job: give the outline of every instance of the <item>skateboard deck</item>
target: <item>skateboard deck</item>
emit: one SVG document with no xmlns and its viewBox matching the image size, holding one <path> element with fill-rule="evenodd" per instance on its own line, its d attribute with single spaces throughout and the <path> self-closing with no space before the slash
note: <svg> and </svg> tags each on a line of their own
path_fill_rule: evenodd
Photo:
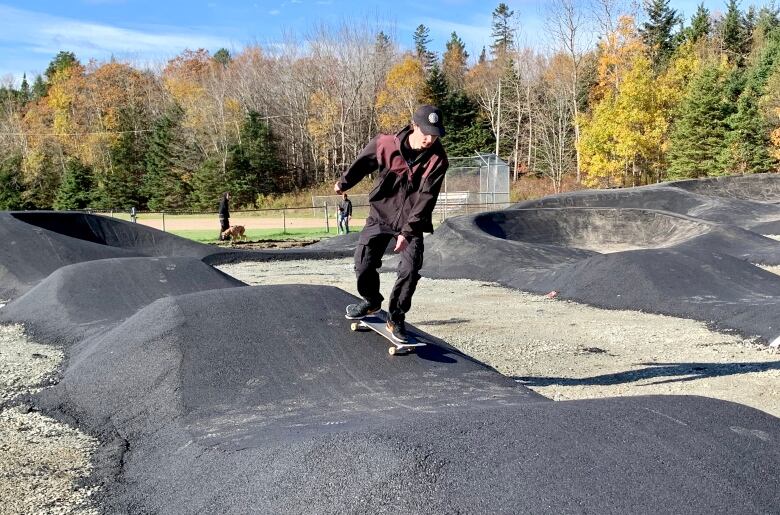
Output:
<svg viewBox="0 0 780 515">
<path fill-rule="evenodd" d="M 422 342 L 412 333 L 408 333 L 407 342 L 403 343 L 396 341 L 392 336 L 391 332 L 386 329 L 386 315 L 384 311 L 379 312 L 368 316 L 362 319 L 354 320 L 350 326 L 352 331 L 363 331 L 372 330 L 387 339 L 393 346 L 388 348 L 388 354 L 393 355 L 400 353 L 409 353 L 414 352 L 417 348 L 426 346 L 426 343 Z"/>
</svg>

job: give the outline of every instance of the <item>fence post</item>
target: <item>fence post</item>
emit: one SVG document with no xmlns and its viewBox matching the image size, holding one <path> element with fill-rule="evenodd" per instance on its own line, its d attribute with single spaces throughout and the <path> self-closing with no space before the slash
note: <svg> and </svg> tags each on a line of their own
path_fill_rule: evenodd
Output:
<svg viewBox="0 0 780 515">
<path fill-rule="evenodd" d="M 162 228 L 163 232 L 166 232 L 165 223 L 165 213 L 166 212 L 162 211 Z"/>
<path fill-rule="evenodd" d="M 324 209 L 325 215 L 326 234 L 327 233 L 329 233 L 329 218 L 327 200 L 324 205 L 325 211 Z"/>
<path fill-rule="evenodd" d="M 287 207 L 283 208 L 283 229 L 282 234 L 286 234 L 286 208 Z"/>
</svg>

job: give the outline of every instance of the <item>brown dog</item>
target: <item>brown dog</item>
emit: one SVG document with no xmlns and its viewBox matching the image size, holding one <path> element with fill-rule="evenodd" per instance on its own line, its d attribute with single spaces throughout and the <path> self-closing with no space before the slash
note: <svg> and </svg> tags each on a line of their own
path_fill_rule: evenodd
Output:
<svg viewBox="0 0 780 515">
<path fill-rule="evenodd" d="M 240 225 L 230 226 L 230 227 L 222 233 L 223 240 L 229 239 L 233 242 L 246 239 L 245 230 L 244 226 Z"/>
</svg>

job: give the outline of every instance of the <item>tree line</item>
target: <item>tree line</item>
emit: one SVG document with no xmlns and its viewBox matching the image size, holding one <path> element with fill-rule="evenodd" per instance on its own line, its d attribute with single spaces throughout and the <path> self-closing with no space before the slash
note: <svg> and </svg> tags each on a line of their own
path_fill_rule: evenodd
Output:
<svg viewBox="0 0 780 515">
<path fill-rule="evenodd" d="M 674 179 L 776 171 L 780 160 L 780 16 L 775 6 L 742 9 L 739 0 L 726 0 L 723 13 L 711 13 L 702 5 L 687 21 L 665 0 L 645 0 L 640 9 L 617 0 L 549 0 L 545 17 L 547 41 L 523 42 L 522 18 L 502 2 L 492 11 L 491 44 L 471 55 L 457 32 L 452 32 L 441 55 L 431 50 L 430 29 L 421 23 L 413 33 L 413 49 L 401 51 L 390 29 L 349 22 L 337 27 L 321 26 L 270 49 L 251 44 L 237 51 L 186 50 L 166 63 L 141 68 L 125 62 L 82 62 L 68 50 L 56 55 L 44 73 L 16 87 L 11 83 L 0 88 L 0 209 L 87 209 L 213 210 L 221 192 L 230 190 L 236 206 L 260 206 L 270 196 L 332 182 L 377 131 L 393 131 L 407 124 L 419 103 L 434 103 L 444 110 L 447 135 L 443 141 L 450 156 L 470 156 L 477 152 L 495 152 L 510 164 L 513 181 L 529 175 L 548 178 L 558 192 L 566 176 L 586 187 L 623 187 Z"/>
</svg>

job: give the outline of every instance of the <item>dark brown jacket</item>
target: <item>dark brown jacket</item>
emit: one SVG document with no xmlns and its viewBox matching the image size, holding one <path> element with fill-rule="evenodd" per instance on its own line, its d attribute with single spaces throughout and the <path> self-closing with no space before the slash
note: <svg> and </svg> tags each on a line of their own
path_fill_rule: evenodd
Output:
<svg viewBox="0 0 780 515">
<path fill-rule="evenodd" d="M 402 152 L 402 143 L 413 131 L 409 126 L 395 135 L 381 134 L 375 137 L 363 150 L 352 165 L 342 175 L 338 182 L 339 188 L 344 192 L 353 187 L 368 174 L 378 170 L 378 175 L 369 196 L 370 210 L 367 223 L 378 223 L 383 232 L 400 233 L 406 236 L 421 236 L 423 232 L 433 232 L 432 214 L 448 165 L 447 156 L 439 140 L 418 155 L 410 166 Z"/>
</svg>

